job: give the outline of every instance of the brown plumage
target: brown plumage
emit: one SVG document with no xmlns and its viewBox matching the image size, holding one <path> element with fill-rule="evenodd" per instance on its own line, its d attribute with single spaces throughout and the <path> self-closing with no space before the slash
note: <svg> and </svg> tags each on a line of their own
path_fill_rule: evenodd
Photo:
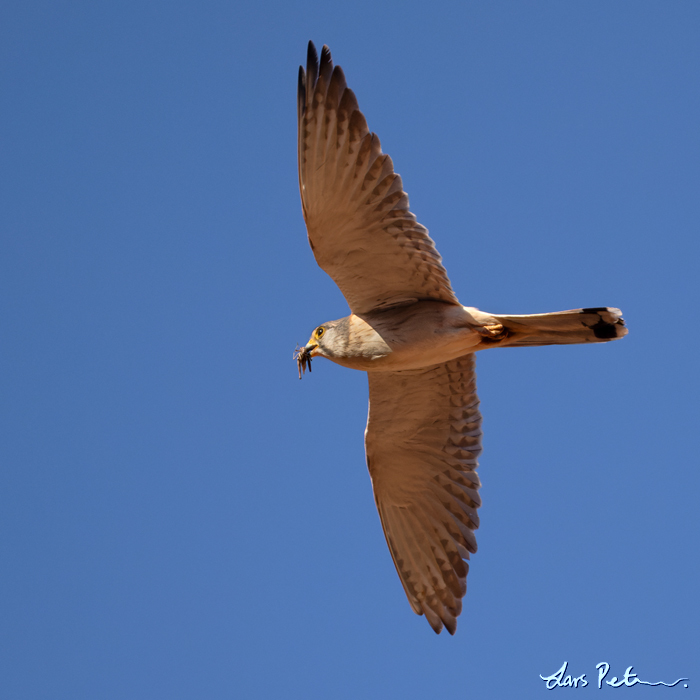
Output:
<svg viewBox="0 0 700 700">
<path fill-rule="evenodd" d="M 424 615 L 437 634 L 445 627 L 454 635 L 466 588 L 469 555 L 476 551 L 480 483 L 475 470 L 481 449 L 481 420 L 475 382 L 475 351 L 497 347 L 606 342 L 628 333 L 618 309 L 603 307 L 524 316 L 492 314 L 459 304 L 431 237 L 410 211 L 408 197 L 388 155 L 382 153 L 378 137 L 371 133 L 340 67 L 333 65 L 328 47 L 323 47 L 320 60 L 310 41 L 306 69 L 300 68 L 298 98 L 300 192 L 309 241 L 317 262 L 336 282 L 351 308 L 350 316 L 317 326 L 306 346 L 295 351 L 300 377 L 315 356 L 324 357 L 349 368 L 368 371 L 370 406 L 365 436 L 367 460 L 381 522 L 391 555 L 413 611 Z"/>
</svg>

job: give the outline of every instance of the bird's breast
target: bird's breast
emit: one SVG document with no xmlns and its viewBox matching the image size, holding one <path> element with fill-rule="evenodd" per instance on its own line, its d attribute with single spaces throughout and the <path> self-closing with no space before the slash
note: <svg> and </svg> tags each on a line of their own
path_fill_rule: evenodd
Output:
<svg viewBox="0 0 700 700">
<path fill-rule="evenodd" d="M 479 323 L 464 307 L 440 302 L 422 302 L 376 311 L 360 316 L 350 315 L 347 350 L 343 357 L 332 357 L 334 361 L 344 366 L 367 371 L 397 371 L 424 367 L 446 362 L 469 353 L 478 345 L 481 336 L 472 329 Z"/>
</svg>

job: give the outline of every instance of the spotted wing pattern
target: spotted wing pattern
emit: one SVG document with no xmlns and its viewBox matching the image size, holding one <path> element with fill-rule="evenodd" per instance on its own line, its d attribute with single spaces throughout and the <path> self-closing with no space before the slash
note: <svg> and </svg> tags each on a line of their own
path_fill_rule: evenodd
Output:
<svg viewBox="0 0 700 700">
<path fill-rule="evenodd" d="M 370 131 L 353 92 L 347 87 L 342 68 L 333 65 L 328 47 L 323 47 L 319 64 L 314 44 L 309 42 L 306 72 L 300 66 L 298 96 L 298 141 L 299 175 L 302 205 L 309 241 L 319 266 L 331 276 L 343 293 L 352 311 L 358 315 L 376 308 L 418 300 L 439 300 L 457 303 L 441 259 L 427 231 L 410 211 L 408 197 L 388 155 L 382 153 L 379 138 Z"/>
<path fill-rule="evenodd" d="M 365 437 L 367 458 L 377 506 L 388 545 L 408 599 L 414 611 L 425 616 L 437 634 L 445 627 L 454 635 L 466 588 L 469 554 L 477 549 L 474 530 L 478 528 L 477 508 L 482 504 L 478 493 L 477 458 L 481 451 L 481 416 L 476 392 L 474 355 L 470 354 L 447 363 L 416 370 L 369 373 L 370 407 Z"/>
</svg>

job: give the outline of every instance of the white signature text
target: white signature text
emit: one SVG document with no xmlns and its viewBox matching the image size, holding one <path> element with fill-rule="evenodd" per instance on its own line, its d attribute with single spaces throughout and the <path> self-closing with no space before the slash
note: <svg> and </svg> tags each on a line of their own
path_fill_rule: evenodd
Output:
<svg viewBox="0 0 700 700">
<path fill-rule="evenodd" d="M 639 684 L 654 686 L 660 686 L 673 687 L 682 681 L 687 681 L 689 678 L 680 678 L 672 683 L 666 683 L 662 681 L 652 682 L 641 680 L 636 674 L 632 672 L 633 666 L 629 666 L 625 671 L 623 677 L 619 679 L 615 676 L 606 681 L 611 666 L 606 662 L 602 662 L 595 665 L 598 672 L 597 686 L 600 690 L 604 681 L 607 686 L 618 687 L 624 686 L 629 687 Z M 557 671 L 551 675 L 546 677 L 540 674 L 540 678 L 545 682 L 547 689 L 553 689 L 557 687 L 584 687 L 588 685 L 585 672 L 578 676 L 567 674 L 568 663 L 566 660 Z"/>
</svg>

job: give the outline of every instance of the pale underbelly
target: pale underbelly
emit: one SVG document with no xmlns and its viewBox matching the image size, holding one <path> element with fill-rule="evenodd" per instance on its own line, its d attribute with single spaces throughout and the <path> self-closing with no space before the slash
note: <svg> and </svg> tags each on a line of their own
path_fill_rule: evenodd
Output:
<svg viewBox="0 0 700 700">
<path fill-rule="evenodd" d="M 349 368 L 372 372 L 377 371 L 397 371 L 417 369 L 447 362 L 475 351 L 481 340 L 481 336 L 473 330 L 462 329 L 458 332 L 453 331 L 446 334 L 439 334 L 423 341 L 409 345 L 405 344 L 394 345 L 392 351 L 387 354 L 370 357 L 328 358 L 339 364 Z"/>
</svg>

